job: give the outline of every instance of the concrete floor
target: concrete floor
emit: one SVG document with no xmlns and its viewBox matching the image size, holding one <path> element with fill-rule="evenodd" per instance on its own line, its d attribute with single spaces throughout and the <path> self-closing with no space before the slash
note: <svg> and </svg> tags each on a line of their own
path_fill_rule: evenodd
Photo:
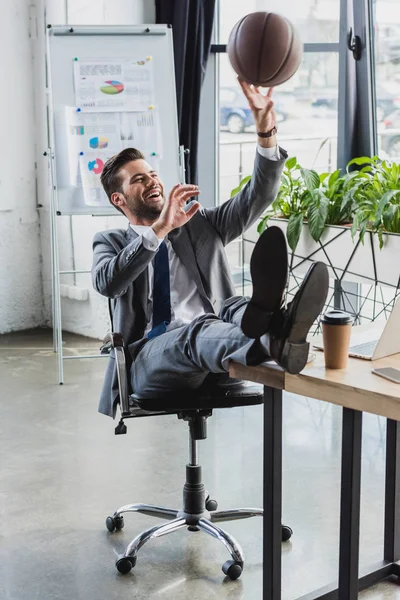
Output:
<svg viewBox="0 0 400 600">
<path fill-rule="evenodd" d="M 187 427 L 173 416 L 155 417 L 129 422 L 127 436 L 113 436 L 114 422 L 97 413 L 97 401 L 106 359 L 65 360 L 65 385 L 58 386 L 56 361 L 48 332 L 39 330 L 0 337 L 0 378 L 2 390 L 0 408 L 0 517 L 0 599 L 5 600 L 213 600 L 262 600 L 261 522 L 257 519 L 223 524 L 241 543 L 247 559 L 242 577 L 235 582 L 225 580 L 220 567 L 229 556 L 222 544 L 203 534 L 184 531 L 149 542 L 140 552 L 136 568 L 127 576 L 119 575 L 114 566 L 115 557 L 138 532 L 156 523 L 148 516 L 127 514 L 123 531 L 111 535 L 105 528 L 103 519 L 121 505 L 141 501 L 179 508 L 187 453 Z M 341 417 L 338 407 L 288 394 L 284 402 L 284 520 L 296 531 L 291 541 L 283 546 L 283 599 L 290 600 L 334 580 L 337 572 Z M 209 423 L 209 438 L 200 444 L 200 457 L 207 487 L 222 508 L 262 506 L 262 407 L 248 407 L 215 412 Z M 378 562 L 382 554 L 385 421 L 377 417 L 366 414 L 364 424 L 361 543 L 361 566 Z M 400 599 L 400 588 L 396 581 L 383 583 L 359 596 L 365 600 Z M 99 347 L 94 341 L 66 334 L 66 353 L 73 354 Z"/>
</svg>

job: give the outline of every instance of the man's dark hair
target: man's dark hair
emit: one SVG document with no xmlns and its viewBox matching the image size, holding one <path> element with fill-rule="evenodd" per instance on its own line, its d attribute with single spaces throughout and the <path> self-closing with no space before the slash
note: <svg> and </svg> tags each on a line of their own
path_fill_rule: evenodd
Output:
<svg viewBox="0 0 400 600">
<path fill-rule="evenodd" d="M 122 192 L 122 183 L 119 172 L 122 167 L 129 162 L 145 158 L 144 154 L 139 150 L 134 148 L 126 148 L 106 161 L 100 179 L 103 187 L 111 204 L 124 215 L 122 210 L 114 205 L 111 199 L 111 195 L 116 192 Z"/>
</svg>

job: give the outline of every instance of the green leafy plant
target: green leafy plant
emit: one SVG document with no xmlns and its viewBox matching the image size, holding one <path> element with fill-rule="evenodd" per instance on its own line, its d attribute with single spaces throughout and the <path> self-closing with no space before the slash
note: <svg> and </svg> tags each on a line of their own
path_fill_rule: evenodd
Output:
<svg viewBox="0 0 400 600">
<path fill-rule="evenodd" d="M 232 190 L 230 196 L 231 198 L 241 191 L 244 186 L 251 180 L 251 175 L 249 175 L 242 179 L 237 187 Z"/>
<path fill-rule="evenodd" d="M 288 219 L 286 235 L 290 247 L 294 252 L 298 244 L 304 223 L 308 224 L 309 231 L 315 242 L 320 239 L 327 225 L 350 225 L 353 238 L 358 234 L 363 243 L 366 230 L 378 234 L 380 249 L 384 242 L 383 232 L 400 233 L 400 165 L 381 160 L 376 157 L 362 157 L 351 160 L 343 174 L 338 169 L 332 173 L 318 174 L 315 170 L 302 168 L 294 156 L 286 161 L 279 191 L 277 197 L 259 223 L 257 232 L 262 233 L 271 217 Z M 242 180 L 237 188 L 232 191 L 233 196 L 250 180 L 250 176 Z M 356 166 L 359 170 L 350 170 Z"/>
<path fill-rule="evenodd" d="M 267 214 L 262 218 L 258 228 L 259 234 L 263 231 L 271 217 L 280 217 L 288 219 L 287 237 L 290 248 L 294 251 L 298 243 L 304 222 L 308 223 L 310 233 L 315 241 L 319 240 L 327 224 L 335 225 L 351 222 L 351 202 L 343 203 L 343 198 L 351 185 L 355 175 L 348 173 L 341 175 L 339 169 L 331 174 L 327 173 L 318 174 L 315 170 L 304 169 L 298 162 L 295 156 L 286 161 L 285 167 L 282 177 L 282 181 L 278 195 Z"/>
<path fill-rule="evenodd" d="M 353 237 L 359 232 L 360 240 L 364 240 L 365 232 L 369 230 L 378 234 L 380 249 L 384 243 L 383 232 L 400 233 L 400 165 L 380 160 L 377 156 L 356 158 L 350 161 L 347 167 L 347 172 L 353 164 L 361 167 L 355 180 L 355 184 L 343 201 L 343 207 L 352 206 L 354 214 L 351 232 Z"/>
<path fill-rule="evenodd" d="M 306 209 L 309 198 L 309 192 L 304 181 L 296 171 L 300 171 L 301 167 L 297 162 L 296 156 L 287 160 L 285 164 L 285 168 L 282 175 L 281 185 L 277 197 L 271 206 L 271 210 L 262 218 L 258 226 L 258 232 L 262 233 L 266 227 L 270 218 L 274 216 L 280 216 L 288 220 L 287 236 L 290 244 L 297 245 L 301 232 L 303 221 L 306 217 Z"/>
</svg>

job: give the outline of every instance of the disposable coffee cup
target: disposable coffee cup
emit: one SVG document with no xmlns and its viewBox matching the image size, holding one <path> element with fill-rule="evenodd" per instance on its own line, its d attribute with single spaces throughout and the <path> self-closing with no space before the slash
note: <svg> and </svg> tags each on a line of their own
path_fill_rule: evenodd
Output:
<svg viewBox="0 0 400 600">
<path fill-rule="evenodd" d="M 322 327 L 325 362 L 326 367 L 332 369 L 344 369 L 347 365 L 349 348 L 353 319 L 347 312 L 336 310 L 326 312 L 321 319 Z"/>
</svg>

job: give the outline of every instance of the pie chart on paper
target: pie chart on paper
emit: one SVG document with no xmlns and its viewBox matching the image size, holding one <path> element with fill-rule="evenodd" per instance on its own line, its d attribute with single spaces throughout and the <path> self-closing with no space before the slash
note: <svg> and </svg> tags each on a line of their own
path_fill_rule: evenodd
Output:
<svg viewBox="0 0 400 600">
<path fill-rule="evenodd" d="M 123 92 L 124 88 L 124 84 L 118 81 L 114 80 L 109 80 L 104 82 L 104 84 L 100 87 L 100 91 L 105 94 L 111 95 L 115 95 L 120 93 Z"/>
<path fill-rule="evenodd" d="M 100 159 L 96 159 L 92 161 L 89 161 L 88 166 L 89 171 L 91 171 L 95 174 L 97 175 L 102 173 L 104 166 L 104 162 Z"/>
</svg>

